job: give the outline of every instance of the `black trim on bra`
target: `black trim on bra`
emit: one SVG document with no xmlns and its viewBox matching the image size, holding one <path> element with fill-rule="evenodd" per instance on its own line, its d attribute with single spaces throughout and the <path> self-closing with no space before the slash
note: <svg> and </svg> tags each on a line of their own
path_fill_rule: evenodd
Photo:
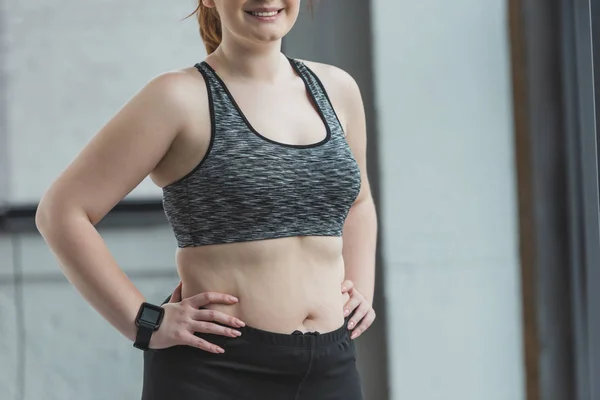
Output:
<svg viewBox="0 0 600 400">
<path fill-rule="evenodd" d="M 229 90 L 227 86 L 214 69 L 205 60 L 201 64 L 209 69 L 220 84 L 234 107 L 237 111 L 250 131 L 261 139 L 273 144 L 285 147 L 301 149 L 312 148 L 320 146 L 328 142 L 331 137 L 331 127 L 329 122 L 325 116 L 305 77 L 293 62 L 288 58 L 292 67 L 302 80 L 307 91 L 316 110 L 326 128 L 326 137 L 318 142 L 302 145 L 297 145 L 276 141 L 261 134 L 253 127 Z"/>
<path fill-rule="evenodd" d="M 199 162 L 191 171 L 187 173 L 182 177 L 173 182 L 170 183 L 162 188 L 163 190 L 171 186 L 182 182 L 193 174 L 204 164 L 210 153 L 212 149 L 215 140 L 216 132 L 215 114 L 214 107 L 214 102 L 211 88 L 209 78 L 207 77 L 205 72 L 201 69 L 199 64 L 196 64 L 195 67 L 200 73 L 203 76 L 207 89 L 209 104 L 209 108 L 211 128 L 211 136 L 209 144 L 205 154 Z"/>
<path fill-rule="evenodd" d="M 315 80 L 319 86 L 331 108 L 337 120 L 337 122 L 341 130 L 343 135 L 346 136 L 346 133 L 343 125 L 340 120 L 338 115 L 322 82 L 315 72 L 311 69 L 304 63 L 302 63 L 302 64 L 307 71 Z"/>
</svg>

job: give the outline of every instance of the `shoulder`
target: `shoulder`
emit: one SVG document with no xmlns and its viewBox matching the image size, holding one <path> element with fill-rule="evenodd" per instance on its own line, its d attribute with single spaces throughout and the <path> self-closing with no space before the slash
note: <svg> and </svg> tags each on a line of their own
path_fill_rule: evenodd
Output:
<svg viewBox="0 0 600 400">
<path fill-rule="evenodd" d="M 194 66 L 183 68 L 182 69 L 166 71 L 155 76 L 147 83 L 147 86 L 161 90 L 166 94 L 175 93 L 184 89 L 190 85 L 196 86 L 201 84 L 204 85 L 204 79 L 202 75 Z"/>
<path fill-rule="evenodd" d="M 202 76 L 194 66 L 182 69 L 167 71 L 159 74 L 151 78 L 135 96 L 140 97 L 149 104 L 154 104 L 174 110 L 186 111 L 189 107 L 201 105 L 207 102 L 206 94 L 207 90 Z"/>
<path fill-rule="evenodd" d="M 176 70 L 166 71 L 155 76 L 148 81 L 143 89 L 153 94 L 158 94 L 163 95 L 172 100 L 182 96 L 195 92 L 199 89 L 206 90 L 203 76 L 198 71 L 194 66 Z"/>
</svg>

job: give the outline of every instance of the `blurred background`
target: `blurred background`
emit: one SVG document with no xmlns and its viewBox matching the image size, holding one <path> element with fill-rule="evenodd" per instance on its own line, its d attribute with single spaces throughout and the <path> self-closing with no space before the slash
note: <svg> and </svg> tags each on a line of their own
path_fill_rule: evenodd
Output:
<svg viewBox="0 0 600 400">
<path fill-rule="evenodd" d="M 379 314 L 375 325 L 358 340 L 359 360 L 367 400 L 600 400 L 600 238 L 596 126 L 596 99 L 594 62 L 600 18 L 597 1 L 571 0 L 322 0 L 312 16 L 305 11 L 283 45 L 288 56 L 334 64 L 350 72 L 360 84 L 368 117 L 370 174 L 380 218 L 380 239 L 375 307 Z M 195 64 L 206 56 L 195 19 L 181 20 L 195 8 L 194 1 L 133 0 L 100 2 L 63 0 L 53 2 L 0 0 L 0 400 L 137 399 L 141 392 L 142 355 L 105 322 L 70 286 L 34 226 L 35 207 L 44 190 L 100 127 L 148 80 L 162 72 Z M 162 211 L 159 190 L 146 181 L 108 215 L 98 228 L 121 266 L 150 301 L 161 302 L 177 285 L 174 257 L 175 243 Z"/>
</svg>

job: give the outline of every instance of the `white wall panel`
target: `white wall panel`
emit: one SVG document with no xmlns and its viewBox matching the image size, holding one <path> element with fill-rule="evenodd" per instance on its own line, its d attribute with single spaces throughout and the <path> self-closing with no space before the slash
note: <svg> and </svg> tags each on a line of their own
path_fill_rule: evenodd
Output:
<svg viewBox="0 0 600 400">
<path fill-rule="evenodd" d="M 385 265 L 391 391 L 393 400 L 521 400 L 525 399 L 522 339 L 516 193 L 507 2 L 488 0 L 425 0 L 414 2 L 387 0 L 372 0 L 376 86 L 382 197 L 382 236 Z"/>
</svg>

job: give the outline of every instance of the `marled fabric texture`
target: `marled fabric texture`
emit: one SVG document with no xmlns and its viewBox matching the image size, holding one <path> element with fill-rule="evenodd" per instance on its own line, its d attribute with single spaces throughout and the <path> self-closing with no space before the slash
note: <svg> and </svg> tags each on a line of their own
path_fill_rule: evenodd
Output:
<svg viewBox="0 0 600 400">
<path fill-rule="evenodd" d="M 195 169 L 181 179 L 163 188 L 163 203 L 165 212 L 175 234 L 179 247 L 186 247 L 297 236 L 341 236 L 344 222 L 350 208 L 359 193 L 361 182 L 359 169 L 337 117 L 322 84 L 314 73 L 302 62 L 290 59 L 290 63 L 303 80 L 327 128 L 327 136 L 321 142 L 303 146 L 288 145 L 267 139 L 254 130 L 241 111 L 225 85 L 212 68 L 205 62 L 195 65 L 206 81 L 210 101 L 212 130 L 211 143 L 205 157 Z"/>
</svg>

